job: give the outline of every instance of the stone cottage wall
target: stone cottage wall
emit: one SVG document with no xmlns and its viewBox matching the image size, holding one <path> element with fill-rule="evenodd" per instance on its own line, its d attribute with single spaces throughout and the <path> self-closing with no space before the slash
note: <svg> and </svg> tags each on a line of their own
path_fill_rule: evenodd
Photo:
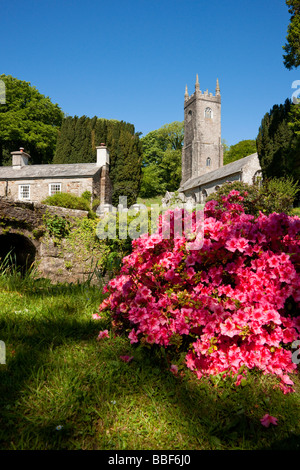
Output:
<svg viewBox="0 0 300 470">
<path fill-rule="evenodd" d="M 30 185 L 30 201 L 35 202 L 40 202 L 49 196 L 49 185 L 60 183 L 62 192 L 68 192 L 80 197 L 84 191 L 89 191 L 93 194 L 94 187 L 97 187 L 96 180 L 91 177 L 80 178 L 72 178 L 40 179 L 32 179 L 0 181 L 0 196 L 6 196 L 14 200 L 19 200 L 19 185 Z M 98 175 L 98 186 L 100 186 L 99 177 Z"/>
</svg>

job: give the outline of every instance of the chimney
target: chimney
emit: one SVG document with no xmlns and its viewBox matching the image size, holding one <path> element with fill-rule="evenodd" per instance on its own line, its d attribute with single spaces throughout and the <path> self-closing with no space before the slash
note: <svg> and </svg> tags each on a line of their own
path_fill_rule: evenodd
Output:
<svg viewBox="0 0 300 470">
<path fill-rule="evenodd" d="M 14 169 L 19 169 L 22 167 L 26 165 L 28 165 L 28 160 L 31 158 L 30 155 L 24 152 L 24 148 L 22 147 L 17 151 L 11 152 L 12 158 L 12 165 Z"/>
<path fill-rule="evenodd" d="M 96 148 L 97 152 L 97 161 L 96 165 L 100 167 L 102 166 L 109 165 L 109 152 L 105 144 L 103 143 L 101 143 L 99 147 L 98 145 Z"/>
</svg>

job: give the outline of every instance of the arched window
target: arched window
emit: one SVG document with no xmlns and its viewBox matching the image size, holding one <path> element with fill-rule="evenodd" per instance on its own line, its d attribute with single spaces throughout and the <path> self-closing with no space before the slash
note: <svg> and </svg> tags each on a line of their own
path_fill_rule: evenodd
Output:
<svg viewBox="0 0 300 470">
<path fill-rule="evenodd" d="M 188 113 L 187 118 L 188 122 L 191 121 L 192 117 L 192 113 L 193 115 L 192 110 L 189 110 Z"/>
<path fill-rule="evenodd" d="M 213 115 L 212 117 L 212 109 L 208 107 L 205 109 L 205 118 L 208 119 L 212 119 Z"/>
<path fill-rule="evenodd" d="M 200 194 L 200 202 L 201 204 L 205 203 L 205 201 L 207 197 L 207 191 L 204 189 L 203 189 Z"/>
<path fill-rule="evenodd" d="M 211 160 L 209 156 L 206 161 L 206 166 L 209 167 L 211 166 Z"/>
</svg>

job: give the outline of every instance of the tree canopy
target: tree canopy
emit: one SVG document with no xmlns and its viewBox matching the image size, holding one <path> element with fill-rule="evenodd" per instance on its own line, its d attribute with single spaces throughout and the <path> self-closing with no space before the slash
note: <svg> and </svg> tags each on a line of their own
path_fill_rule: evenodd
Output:
<svg viewBox="0 0 300 470">
<path fill-rule="evenodd" d="M 245 157 L 252 154 L 256 152 L 256 141 L 254 140 L 242 140 L 236 144 L 231 146 L 227 149 L 224 148 L 224 144 L 223 142 L 224 156 L 224 165 L 235 161 Z"/>
<path fill-rule="evenodd" d="M 156 130 L 150 132 L 141 139 L 142 145 L 142 177 L 140 195 L 142 197 L 153 197 L 157 195 L 163 194 L 167 191 L 176 191 L 180 185 L 181 175 L 181 155 L 184 136 L 184 126 L 183 122 L 174 121 L 173 123 L 167 124 Z"/>
<path fill-rule="evenodd" d="M 300 0 L 286 0 L 286 3 L 289 8 L 288 10 L 291 15 L 290 21 L 287 32 L 287 43 L 283 47 L 285 54 L 283 55 L 284 63 L 285 67 L 290 70 L 293 68 L 297 68 L 300 64 Z"/>
<path fill-rule="evenodd" d="M 53 158 L 57 139 L 58 131 L 63 119 L 63 113 L 59 106 L 51 102 L 50 98 L 43 95 L 33 86 L 28 82 L 17 79 L 9 75 L 2 74 L 0 78 L 5 85 L 5 103 L 0 105 L 0 165 L 11 165 L 11 156 L 10 152 L 17 150 L 22 147 L 32 156 L 31 163 L 50 163 Z"/>
</svg>

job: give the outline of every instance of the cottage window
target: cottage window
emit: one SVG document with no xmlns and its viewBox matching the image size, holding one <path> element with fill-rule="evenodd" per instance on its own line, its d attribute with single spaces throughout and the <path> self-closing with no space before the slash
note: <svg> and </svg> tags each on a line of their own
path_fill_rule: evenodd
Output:
<svg viewBox="0 0 300 470">
<path fill-rule="evenodd" d="M 61 192 L 61 183 L 52 183 L 50 184 L 49 185 L 49 195 L 51 196 L 53 195 Z"/>
<path fill-rule="evenodd" d="M 28 184 L 24 185 L 19 185 L 19 199 L 24 199 L 29 200 L 30 198 L 30 185 Z"/>
</svg>

